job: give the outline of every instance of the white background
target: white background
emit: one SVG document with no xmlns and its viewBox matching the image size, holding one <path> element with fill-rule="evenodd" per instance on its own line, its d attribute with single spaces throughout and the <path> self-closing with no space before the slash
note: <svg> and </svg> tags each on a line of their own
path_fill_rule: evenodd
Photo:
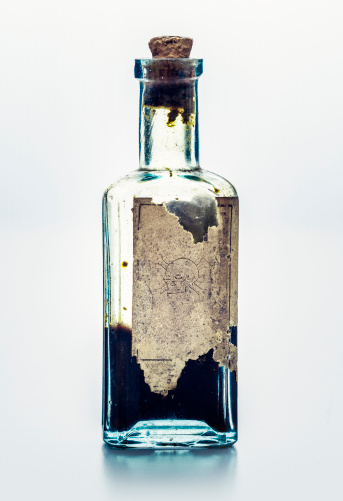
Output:
<svg viewBox="0 0 343 501">
<path fill-rule="evenodd" d="M 330 0 L 193 0 L 118 2 L 114 0 L 2 0 L 0 11 L 0 70 L 1 260 L 0 281 L 1 313 L 0 494 L 2 500 L 214 499 L 275 501 L 341 499 L 343 398 L 342 262 L 343 2 Z M 153 452 L 112 451 L 102 445 L 101 426 L 102 306 L 101 194 L 117 177 L 138 167 L 138 84 L 133 77 L 134 57 L 149 57 L 148 39 L 165 33 L 194 37 L 193 57 L 204 57 L 204 74 L 199 81 L 201 165 L 228 178 L 238 189 L 241 206 L 239 333 L 239 405 L 240 437 L 236 448 L 215 451 Z"/>
</svg>

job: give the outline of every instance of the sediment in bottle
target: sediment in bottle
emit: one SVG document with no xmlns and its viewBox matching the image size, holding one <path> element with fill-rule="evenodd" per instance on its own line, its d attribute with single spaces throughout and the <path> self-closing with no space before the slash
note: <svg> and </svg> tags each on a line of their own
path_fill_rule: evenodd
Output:
<svg viewBox="0 0 343 501">
<path fill-rule="evenodd" d="M 110 377 L 110 381 L 105 381 L 105 388 L 111 387 L 111 396 L 105 394 L 104 403 L 105 429 L 111 430 L 124 431 L 129 429 L 139 421 L 158 419 L 175 419 L 204 421 L 214 429 L 220 432 L 229 432 L 229 424 L 222 406 L 225 400 L 222 394 L 227 390 L 221 376 L 222 370 L 212 357 L 213 349 L 196 360 L 189 360 L 182 372 L 176 388 L 164 396 L 152 392 L 144 379 L 144 374 L 137 362 L 136 357 L 131 355 L 132 335 L 131 329 L 122 325 L 111 326 L 105 330 L 105 342 L 108 348 L 105 364 L 104 378 Z M 231 398 L 235 399 L 237 394 L 232 394 Z M 237 418 L 233 417 L 235 423 Z"/>
</svg>

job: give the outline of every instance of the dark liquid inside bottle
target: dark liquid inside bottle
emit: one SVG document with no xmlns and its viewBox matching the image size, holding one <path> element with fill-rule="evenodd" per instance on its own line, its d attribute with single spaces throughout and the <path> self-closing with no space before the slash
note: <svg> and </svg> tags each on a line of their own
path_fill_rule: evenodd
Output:
<svg viewBox="0 0 343 501">
<path fill-rule="evenodd" d="M 227 374 L 226 370 L 212 359 L 213 349 L 196 360 L 189 360 L 184 367 L 175 389 L 168 392 L 167 397 L 152 392 L 144 380 L 144 374 L 136 360 L 131 354 L 132 332 L 128 327 L 118 325 L 106 328 L 104 334 L 104 375 L 103 418 L 105 431 L 127 431 L 139 421 L 161 420 L 163 419 L 203 421 L 217 432 L 229 432 L 232 428 L 237 429 L 237 388 L 235 372 Z M 236 345 L 237 332 L 236 328 L 231 331 L 231 341 Z M 232 411 L 230 417 L 224 405 L 230 398 Z M 231 377 L 231 384 L 227 384 L 227 377 Z"/>
</svg>

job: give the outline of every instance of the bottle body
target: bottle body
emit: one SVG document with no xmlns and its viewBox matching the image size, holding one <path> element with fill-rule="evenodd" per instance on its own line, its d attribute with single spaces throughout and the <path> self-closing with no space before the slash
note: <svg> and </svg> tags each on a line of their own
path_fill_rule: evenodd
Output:
<svg viewBox="0 0 343 501">
<path fill-rule="evenodd" d="M 201 169 L 185 170 L 145 170 L 141 169 L 120 180 L 106 191 L 103 202 L 104 246 L 104 362 L 103 385 L 103 426 L 105 442 L 112 446 L 125 447 L 208 446 L 229 445 L 237 441 L 237 312 L 237 263 L 238 199 L 234 187 L 221 177 Z"/>
<path fill-rule="evenodd" d="M 136 59 L 135 76 L 140 80 L 140 169 L 121 179 L 105 192 L 103 208 L 104 236 L 104 352 L 103 417 L 104 441 L 110 445 L 120 447 L 190 447 L 228 445 L 237 441 L 237 312 L 238 200 L 235 189 L 227 180 L 200 168 L 199 159 L 197 83 L 202 71 L 202 59 Z"/>
</svg>

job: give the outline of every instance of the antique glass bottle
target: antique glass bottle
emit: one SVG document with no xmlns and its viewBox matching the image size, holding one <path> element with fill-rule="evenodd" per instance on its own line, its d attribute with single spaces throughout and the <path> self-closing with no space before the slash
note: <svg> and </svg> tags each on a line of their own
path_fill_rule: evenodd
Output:
<svg viewBox="0 0 343 501">
<path fill-rule="evenodd" d="M 153 59 L 135 60 L 135 76 L 140 80 L 140 168 L 121 178 L 107 189 L 103 198 L 104 271 L 104 356 L 103 379 L 103 440 L 111 446 L 160 448 L 164 447 L 225 446 L 237 441 L 237 286 L 238 200 L 235 188 L 223 178 L 200 168 L 199 156 L 197 85 L 204 65 L 200 59 Z"/>
</svg>

